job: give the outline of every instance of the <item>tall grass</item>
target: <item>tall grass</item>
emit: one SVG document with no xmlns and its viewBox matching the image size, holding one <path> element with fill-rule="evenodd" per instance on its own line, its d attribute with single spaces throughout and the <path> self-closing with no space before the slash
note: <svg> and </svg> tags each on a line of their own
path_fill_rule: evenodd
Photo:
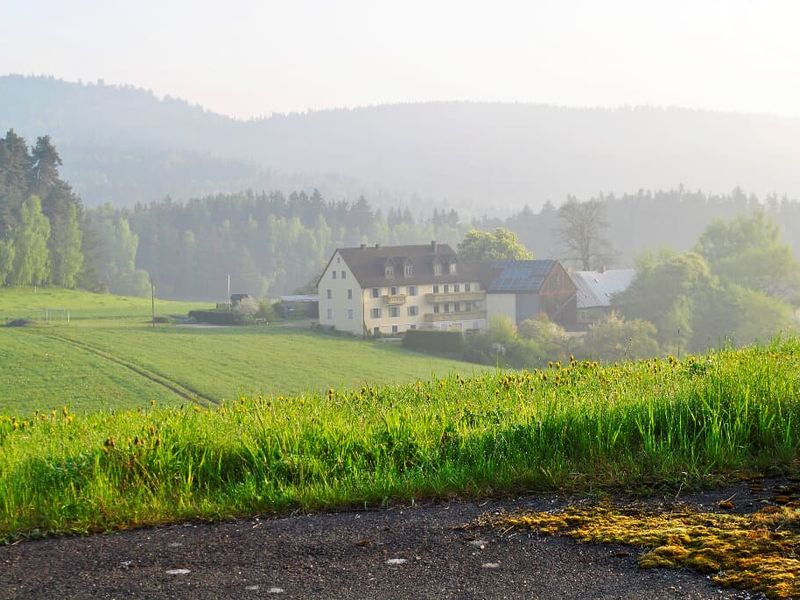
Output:
<svg viewBox="0 0 800 600">
<path fill-rule="evenodd" d="M 86 532 L 197 518 L 215 518 L 305 508 L 323 508 L 380 503 L 392 499 L 564 489 L 584 490 L 600 486 L 696 485 L 731 473 L 790 467 L 800 450 L 800 341 L 784 339 L 769 346 L 716 352 L 700 357 L 646 361 L 602 367 L 594 363 L 575 363 L 542 371 L 486 374 L 467 379 L 454 375 L 444 379 L 392 387 L 373 387 L 308 396 L 243 398 L 214 409 L 168 408 L 74 416 L 67 411 L 35 415 L 26 422 L 5 417 L 0 423 L 0 537 L 52 532 Z"/>
</svg>

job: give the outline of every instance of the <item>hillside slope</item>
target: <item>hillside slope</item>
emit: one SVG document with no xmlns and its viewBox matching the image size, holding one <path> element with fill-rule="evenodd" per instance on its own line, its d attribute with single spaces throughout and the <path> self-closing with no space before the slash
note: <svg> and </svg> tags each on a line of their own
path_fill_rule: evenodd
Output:
<svg viewBox="0 0 800 600">
<path fill-rule="evenodd" d="M 108 200 L 122 205 L 171 195 L 175 198 L 246 187 L 320 188 L 326 196 L 366 193 L 385 205 L 400 199 L 417 209 L 428 209 L 428 201 L 481 213 L 491 203 L 494 210 L 510 210 L 528 204 L 535 208 L 548 199 L 558 203 L 568 195 L 586 196 L 600 192 L 621 192 L 670 187 L 678 184 L 718 192 L 739 186 L 762 195 L 770 191 L 800 196 L 800 172 L 795 168 L 800 156 L 800 119 L 675 109 L 578 109 L 529 104 L 475 103 L 420 103 L 278 115 L 258 121 L 237 121 L 172 98 L 159 99 L 148 91 L 95 84 L 68 83 L 50 78 L 0 77 L 0 131 L 12 127 L 31 140 L 46 133 L 52 135 L 65 160 L 64 174 L 90 204 Z"/>
</svg>

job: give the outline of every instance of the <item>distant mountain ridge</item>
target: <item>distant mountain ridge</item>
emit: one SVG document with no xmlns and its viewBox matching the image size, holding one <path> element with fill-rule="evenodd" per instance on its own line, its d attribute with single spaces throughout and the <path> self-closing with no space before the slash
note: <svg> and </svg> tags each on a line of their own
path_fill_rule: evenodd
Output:
<svg viewBox="0 0 800 600">
<path fill-rule="evenodd" d="M 320 189 L 327 198 L 366 194 L 377 206 L 401 203 L 425 212 L 434 204 L 477 214 L 507 213 L 528 204 L 535 209 L 548 200 L 559 203 L 569 195 L 587 197 L 601 192 L 616 193 L 683 186 L 724 193 L 738 186 L 761 195 L 772 192 L 800 198 L 800 119 L 677 109 L 581 109 L 529 104 L 447 102 L 391 105 L 279 115 L 260 120 L 238 121 L 171 98 L 160 99 L 148 91 L 135 88 L 65 82 L 45 77 L 0 76 L 0 131 L 13 128 L 32 143 L 37 135 L 51 135 L 65 162 L 64 175 L 89 205 L 109 201 L 119 205 L 156 200 L 168 194 L 178 199 L 239 189 Z"/>
</svg>

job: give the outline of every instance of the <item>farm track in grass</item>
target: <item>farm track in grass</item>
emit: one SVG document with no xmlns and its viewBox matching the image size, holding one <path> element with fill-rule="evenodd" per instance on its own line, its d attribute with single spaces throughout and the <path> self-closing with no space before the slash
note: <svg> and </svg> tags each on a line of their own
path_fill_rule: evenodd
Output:
<svg viewBox="0 0 800 600">
<path fill-rule="evenodd" d="M 112 362 L 128 369 L 138 375 L 169 390 L 187 401 L 204 406 L 217 405 L 219 401 L 184 384 L 168 378 L 162 374 L 152 371 L 123 359 L 109 352 L 86 343 L 50 332 L 43 334 L 50 338 L 58 340 Z"/>
</svg>

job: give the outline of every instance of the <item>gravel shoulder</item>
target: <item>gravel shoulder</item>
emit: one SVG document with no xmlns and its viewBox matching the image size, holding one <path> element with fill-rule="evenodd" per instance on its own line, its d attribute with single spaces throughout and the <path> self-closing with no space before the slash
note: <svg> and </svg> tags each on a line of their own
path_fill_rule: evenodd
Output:
<svg viewBox="0 0 800 600">
<path fill-rule="evenodd" d="M 715 586 L 706 576 L 683 570 L 639 569 L 635 562 L 641 551 L 625 546 L 582 544 L 564 538 L 464 527 L 486 512 L 523 509 L 545 510 L 580 500 L 552 497 L 483 502 L 450 502 L 375 510 L 313 514 L 282 518 L 257 518 L 212 524 L 195 523 L 85 537 L 54 538 L 0 547 L 0 599 L 45 598 L 375 598 L 642 599 L 741 599 L 762 597 Z M 746 484 L 684 497 L 684 501 L 707 510 L 716 510 L 719 500 L 732 497 L 738 511 L 750 512 L 762 506 L 783 482 L 770 479 L 762 489 Z M 650 501 L 670 504 L 675 495 Z"/>
</svg>

